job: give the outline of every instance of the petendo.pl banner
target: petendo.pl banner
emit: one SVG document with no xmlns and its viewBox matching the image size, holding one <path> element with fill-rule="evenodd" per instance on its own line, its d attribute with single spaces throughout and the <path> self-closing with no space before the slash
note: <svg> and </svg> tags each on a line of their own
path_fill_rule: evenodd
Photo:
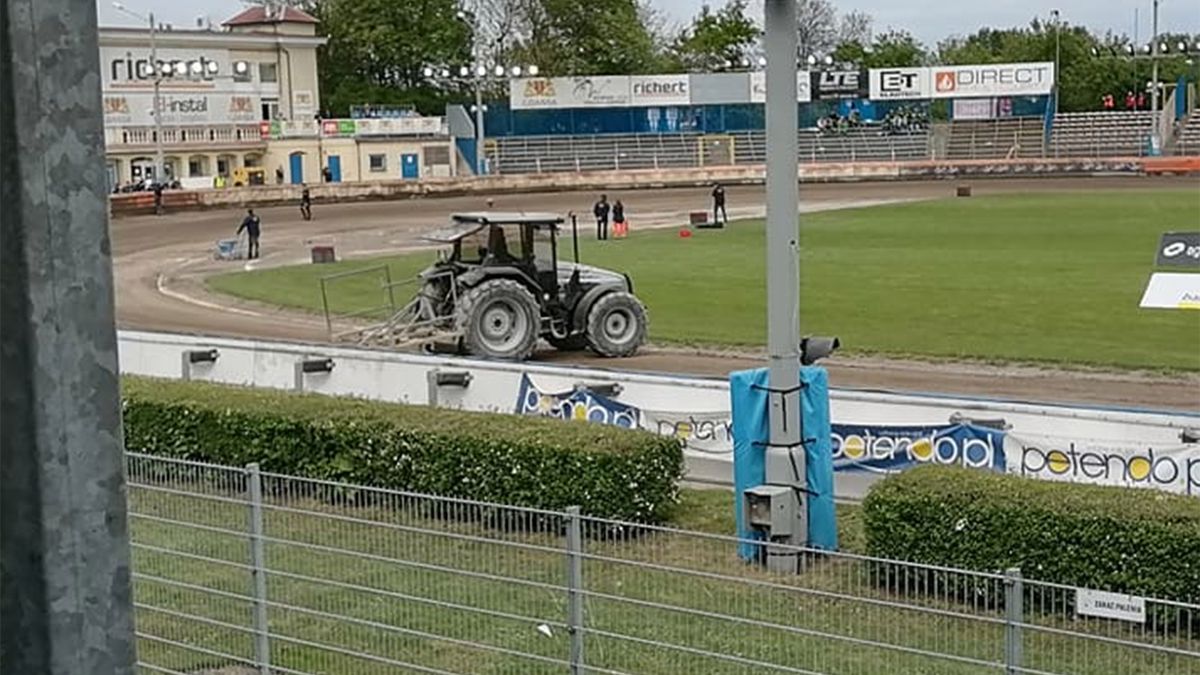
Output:
<svg viewBox="0 0 1200 675">
<path fill-rule="evenodd" d="M 858 470 L 891 473 L 928 463 L 957 465 L 969 468 L 1003 471 L 1006 465 L 1003 431 L 964 424 L 918 426 L 881 426 L 842 424 L 834 423 L 832 427 L 832 446 L 835 471 Z"/>
<path fill-rule="evenodd" d="M 1081 442 L 1038 436 L 1008 434 L 1004 442 L 1009 473 L 1046 480 L 1131 487 L 1153 488 L 1180 494 L 1200 496 L 1200 444 L 1155 445 L 1132 443 L 1121 445 Z"/>
</svg>

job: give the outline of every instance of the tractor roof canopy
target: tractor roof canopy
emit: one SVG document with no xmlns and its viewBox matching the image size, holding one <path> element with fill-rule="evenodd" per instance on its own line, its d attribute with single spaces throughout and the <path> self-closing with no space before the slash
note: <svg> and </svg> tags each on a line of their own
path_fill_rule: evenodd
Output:
<svg viewBox="0 0 1200 675">
<path fill-rule="evenodd" d="M 449 227 L 423 235 L 423 239 L 438 243 L 453 243 L 471 235 L 489 226 L 516 226 L 529 225 L 537 229 L 553 229 L 564 222 L 563 216 L 551 213 L 501 212 L 469 212 L 451 214 L 452 223 Z"/>
</svg>

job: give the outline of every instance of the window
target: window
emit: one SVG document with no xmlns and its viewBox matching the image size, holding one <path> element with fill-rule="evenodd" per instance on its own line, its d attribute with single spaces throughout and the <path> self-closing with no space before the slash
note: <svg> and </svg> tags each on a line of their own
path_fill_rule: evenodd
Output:
<svg viewBox="0 0 1200 675">
<path fill-rule="evenodd" d="M 279 104 L 277 100 L 271 99 L 263 99 L 261 104 L 262 114 L 262 121 L 268 121 L 280 119 L 279 110 Z"/>
<path fill-rule="evenodd" d="M 442 144 L 437 145 L 426 145 L 422 146 L 422 151 L 424 155 L 425 164 L 430 165 L 449 165 L 450 161 L 449 146 Z"/>
<path fill-rule="evenodd" d="M 263 83 L 274 83 L 278 82 L 277 64 L 272 62 L 264 62 L 259 64 L 259 80 Z"/>
<path fill-rule="evenodd" d="M 369 169 L 373 172 L 381 172 L 386 171 L 386 155 L 382 154 L 371 154 L 369 157 Z"/>
</svg>

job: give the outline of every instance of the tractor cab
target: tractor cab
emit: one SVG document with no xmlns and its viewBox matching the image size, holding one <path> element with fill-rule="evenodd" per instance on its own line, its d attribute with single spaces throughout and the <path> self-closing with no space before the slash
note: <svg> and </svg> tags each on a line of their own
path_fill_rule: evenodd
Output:
<svg viewBox="0 0 1200 675">
<path fill-rule="evenodd" d="M 493 276 L 517 276 L 538 290 L 542 304 L 559 299 L 557 234 L 565 219 L 556 214 L 540 213 L 472 212 L 451 215 L 452 225 L 448 228 L 425 236 L 425 240 L 453 245 L 444 264 L 460 269 L 460 273 L 475 273 L 465 281 Z"/>
</svg>

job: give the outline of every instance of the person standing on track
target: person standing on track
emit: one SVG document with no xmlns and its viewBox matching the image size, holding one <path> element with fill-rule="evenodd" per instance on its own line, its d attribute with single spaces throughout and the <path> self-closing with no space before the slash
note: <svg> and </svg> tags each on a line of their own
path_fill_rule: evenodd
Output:
<svg viewBox="0 0 1200 675">
<path fill-rule="evenodd" d="M 726 199 L 724 187 L 719 183 L 715 183 L 711 194 L 713 201 L 713 223 L 721 222 L 728 223 L 728 218 L 726 207 Z M 721 219 L 718 219 L 718 212 L 720 213 Z"/>
<path fill-rule="evenodd" d="M 155 214 L 161 216 L 163 213 L 163 198 L 164 184 L 160 181 L 156 181 L 153 185 L 154 202 Z"/>
<path fill-rule="evenodd" d="M 605 240 L 608 238 L 608 226 L 610 210 L 610 206 L 607 200 L 606 195 L 602 194 L 599 200 L 593 207 L 593 213 L 596 219 L 597 225 L 597 240 Z"/>
<path fill-rule="evenodd" d="M 248 209 L 248 213 L 238 229 L 236 234 L 240 235 L 242 231 L 246 231 L 249 243 L 247 253 L 247 259 L 256 259 L 260 256 L 259 240 L 261 229 L 261 219 L 254 213 L 253 209 Z"/>
<path fill-rule="evenodd" d="M 307 185 L 303 185 L 301 197 L 300 209 L 302 217 L 306 221 L 311 220 L 312 216 L 311 207 L 311 198 L 310 191 Z"/>
</svg>

